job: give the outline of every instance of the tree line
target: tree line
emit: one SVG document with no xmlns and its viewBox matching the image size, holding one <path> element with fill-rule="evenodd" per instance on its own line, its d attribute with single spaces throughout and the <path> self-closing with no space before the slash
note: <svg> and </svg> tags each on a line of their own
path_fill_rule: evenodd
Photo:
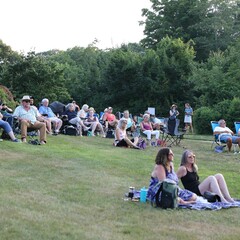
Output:
<svg viewBox="0 0 240 240">
<path fill-rule="evenodd" d="M 194 109 L 194 119 L 195 129 L 200 133 L 207 133 L 211 132 L 209 121 L 223 117 L 232 124 L 236 120 L 240 120 L 239 77 L 240 66 L 239 61 L 240 42 L 239 33 L 239 4 L 235 1 L 217 0 L 213 1 L 181 0 L 177 1 L 157 0 L 151 0 L 152 8 L 141 10 L 146 20 L 141 22 L 145 27 L 144 33 L 146 37 L 138 43 L 123 44 L 119 47 L 102 50 L 96 47 L 96 41 L 85 48 L 76 46 L 65 51 L 55 50 L 40 53 L 30 52 L 26 54 L 14 52 L 11 47 L 0 41 L 0 84 L 8 87 L 17 100 L 27 94 L 34 95 L 36 102 L 40 102 L 43 97 L 47 97 L 51 102 L 56 100 L 66 103 L 74 99 L 81 105 L 85 103 L 93 107 L 99 112 L 111 105 L 115 111 L 122 111 L 127 109 L 134 114 L 140 114 L 149 107 L 155 107 L 157 116 L 168 116 L 169 106 L 176 102 L 183 117 L 184 102 L 189 102 Z"/>
</svg>

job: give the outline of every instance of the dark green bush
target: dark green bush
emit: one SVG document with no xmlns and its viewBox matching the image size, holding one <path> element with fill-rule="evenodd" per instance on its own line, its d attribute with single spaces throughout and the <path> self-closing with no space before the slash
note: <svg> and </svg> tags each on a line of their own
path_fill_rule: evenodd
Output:
<svg viewBox="0 0 240 240">
<path fill-rule="evenodd" d="M 203 134 L 207 134 L 212 133 L 211 124 L 210 126 L 210 121 L 217 121 L 221 119 L 225 119 L 226 122 L 228 127 L 235 131 L 234 126 L 234 121 L 240 121 L 240 98 L 235 98 L 231 100 L 224 100 L 215 105 L 213 108 L 207 107 L 202 107 L 198 109 L 194 112 L 193 122 L 195 130 L 196 133 Z"/>
<path fill-rule="evenodd" d="M 202 134 L 212 134 L 212 130 L 210 122 L 213 121 L 218 121 L 220 117 L 219 113 L 213 109 L 212 109 L 208 107 L 201 107 L 194 112 L 193 121 L 193 125 L 195 133 Z"/>
</svg>

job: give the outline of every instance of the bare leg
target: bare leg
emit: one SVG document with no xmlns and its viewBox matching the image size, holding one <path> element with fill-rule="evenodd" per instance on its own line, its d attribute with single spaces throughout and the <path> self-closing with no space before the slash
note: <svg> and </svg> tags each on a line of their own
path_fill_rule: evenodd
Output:
<svg viewBox="0 0 240 240">
<path fill-rule="evenodd" d="M 7 134 L 10 136 L 11 140 L 15 140 L 16 138 L 13 132 L 14 131 L 11 131 Z"/>
<path fill-rule="evenodd" d="M 56 130 L 58 133 L 62 125 L 62 120 L 60 119 L 59 118 L 56 124 Z"/>
<path fill-rule="evenodd" d="M 85 131 L 89 129 L 90 128 L 85 125 L 84 124 L 82 120 L 81 120 L 79 121 L 78 122 L 82 128 L 82 129 L 86 130 Z"/>
<path fill-rule="evenodd" d="M 100 130 L 100 135 L 101 133 L 102 137 L 105 137 L 105 135 L 102 124 L 98 122 L 97 125 L 97 129 Z"/>
<path fill-rule="evenodd" d="M 227 203 L 228 202 L 223 195 L 219 186 L 217 179 L 213 176 L 211 176 L 207 177 L 201 184 L 200 182 L 199 189 L 200 193 L 203 195 L 205 191 L 210 191 L 216 193 L 220 198 L 222 203 L 223 202 Z"/>
<path fill-rule="evenodd" d="M 94 136 L 94 132 L 95 132 L 97 126 L 97 122 L 93 122 L 91 125 L 92 132 L 92 136 Z"/>
<path fill-rule="evenodd" d="M 138 137 L 134 137 L 134 143 L 136 146 L 139 140 L 139 138 Z"/>
<path fill-rule="evenodd" d="M 47 131 L 48 133 L 52 133 L 52 130 L 51 121 L 47 119 L 45 119 Z"/>
<path fill-rule="evenodd" d="M 221 174 L 216 174 L 214 177 L 216 178 L 221 191 L 227 201 L 231 202 L 235 202 L 234 201 L 231 197 L 229 192 L 228 189 L 226 182 L 223 175 Z"/>
<path fill-rule="evenodd" d="M 227 139 L 227 144 L 229 152 L 231 151 L 232 143 L 232 139 L 230 138 Z"/>
<path fill-rule="evenodd" d="M 124 138 L 125 142 L 131 147 L 136 148 L 134 149 L 138 149 L 140 148 L 129 139 L 128 138 Z"/>
</svg>

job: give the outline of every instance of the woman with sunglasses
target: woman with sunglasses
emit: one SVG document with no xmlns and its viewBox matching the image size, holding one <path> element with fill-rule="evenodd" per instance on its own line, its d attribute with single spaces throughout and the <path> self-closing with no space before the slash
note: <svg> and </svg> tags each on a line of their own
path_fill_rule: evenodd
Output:
<svg viewBox="0 0 240 240">
<path fill-rule="evenodd" d="M 174 154 L 170 148 L 161 148 L 158 153 L 156 157 L 155 162 L 156 163 L 151 175 L 150 183 L 148 191 L 148 199 L 153 200 L 158 188 L 154 187 L 161 181 L 165 181 L 163 180 L 168 179 L 174 181 L 177 185 L 179 181 L 177 176 L 174 170 L 174 166 L 173 162 L 174 158 Z M 195 202 L 197 198 L 196 194 L 188 190 L 179 188 L 178 195 L 178 203 L 183 204 L 191 203 Z"/>
<path fill-rule="evenodd" d="M 187 150 L 183 153 L 180 166 L 177 172 L 177 175 L 179 179 L 181 179 L 184 188 L 189 190 L 200 196 L 201 196 L 207 191 L 213 192 L 219 196 L 221 200 L 221 202 L 229 203 L 230 202 L 234 202 L 229 193 L 228 188 L 223 175 L 219 173 L 213 176 L 209 176 L 201 182 L 199 180 L 198 172 L 198 168 L 196 164 L 196 160 L 195 156 L 192 151 L 188 150 Z"/>
</svg>

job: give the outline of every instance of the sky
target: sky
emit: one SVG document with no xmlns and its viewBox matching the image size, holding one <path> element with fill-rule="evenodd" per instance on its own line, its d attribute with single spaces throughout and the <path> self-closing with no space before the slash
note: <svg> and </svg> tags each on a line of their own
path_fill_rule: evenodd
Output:
<svg viewBox="0 0 240 240">
<path fill-rule="evenodd" d="M 146 8 L 150 9 L 151 4 L 150 0 L 1 0 L 0 29 L 0 38 L 4 44 L 8 45 L 15 51 L 28 53 L 29 51 L 42 52 L 54 49 L 65 50 L 76 46 L 81 47 L 86 47 L 96 39 L 99 41 L 96 46 L 101 49 L 120 47 L 122 43 L 138 42 L 144 37 L 143 32 L 145 26 L 139 26 L 139 21 L 144 20 L 141 14 L 141 9 Z"/>
</svg>

